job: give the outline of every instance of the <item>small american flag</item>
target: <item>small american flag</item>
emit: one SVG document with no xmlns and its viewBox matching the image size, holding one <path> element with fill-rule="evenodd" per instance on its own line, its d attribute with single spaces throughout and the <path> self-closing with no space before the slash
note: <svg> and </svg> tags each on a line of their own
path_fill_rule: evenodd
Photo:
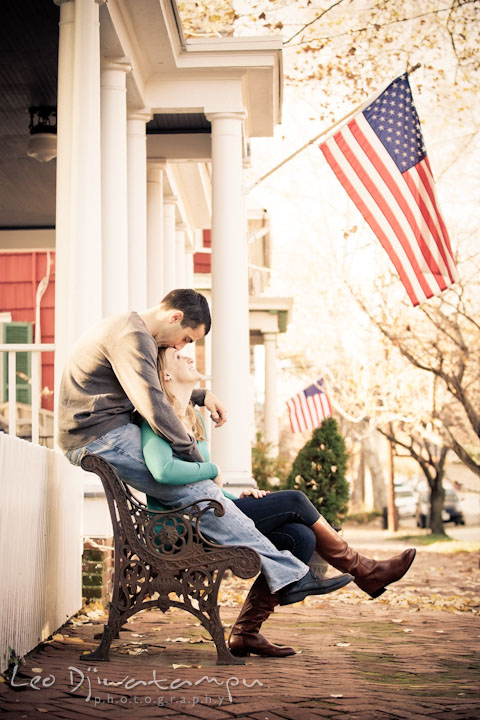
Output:
<svg viewBox="0 0 480 720">
<path fill-rule="evenodd" d="M 310 385 L 301 392 L 297 394 L 287 401 L 287 405 L 289 413 L 290 424 L 292 432 L 300 432 L 318 427 L 324 419 L 332 414 L 332 410 L 329 398 L 323 388 L 323 379 L 319 379 L 317 382 Z"/>
<path fill-rule="evenodd" d="M 387 88 L 368 101 L 356 115 L 319 147 L 338 179 L 354 202 L 390 257 L 413 304 L 417 305 L 444 290 L 458 278 L 448 234 L 437 203 L 433 179 L 407 75 L 407 72 L 389 84 Z"/>
</svg>

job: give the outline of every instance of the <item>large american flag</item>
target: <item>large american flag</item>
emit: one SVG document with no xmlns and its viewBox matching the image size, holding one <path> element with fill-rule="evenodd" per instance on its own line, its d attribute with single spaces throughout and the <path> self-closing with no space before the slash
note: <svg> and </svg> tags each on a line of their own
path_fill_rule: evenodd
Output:
<svg viewBox="0 0 480 720">
<path fill-rule="evenodd" d="M 286 402 L 289 413 L 290 424 L 292 432 L 300 432 L 320 426 L 324 419 L 332 414 L 332 410 L 329 398 L 325 392 L 323 386 L 323 379 L 319 379 L 317 382 L 312 384 Z"/>
<path fill-rule="evenodd" d="M 325 158 L 390 257 L 413 304 L 417 305 L 444 290 L 458 278 L 448 234 L 437 203 L 433 179 L 407 74 L 407 72 L 392 82 L 372 99 L 368 101 L 358 113 L 320 146 Z"/>
</svg>

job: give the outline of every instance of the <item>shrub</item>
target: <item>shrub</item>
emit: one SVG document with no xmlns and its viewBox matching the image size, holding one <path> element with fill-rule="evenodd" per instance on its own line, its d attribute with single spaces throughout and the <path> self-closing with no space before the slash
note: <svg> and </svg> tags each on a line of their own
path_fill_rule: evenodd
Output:
<svg viewBox="0 0 480 720">
<path fill-rule="evenodd" d="M 302 490 L 332 526 L 338 526 L 347 512 L 349 493 L 349 486 L 345 476 L 347 467 L 347 454 L 344 440 L 339 431 L 337 423 L 334 418 L 329 417 L 324 420 L 321 426 L 313 431 L 311 438 L 298 453 L 284 487 L 291 489 Z"/>
</svg>

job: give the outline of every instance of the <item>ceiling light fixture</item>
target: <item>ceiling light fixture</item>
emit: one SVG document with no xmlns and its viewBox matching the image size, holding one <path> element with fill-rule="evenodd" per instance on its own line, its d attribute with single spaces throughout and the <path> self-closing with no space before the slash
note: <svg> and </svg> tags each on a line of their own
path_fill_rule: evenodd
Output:
<svg viewBox="0 0 480 720">
<path fill-rule="evenodd" d="M 48 106 L 29 107 L 30 121 L 29 127 L 30 133 L 30 139 L 27 151 L 27 155 L 36 159 L 41 162 L 47 162 L 56 157 L 57 145 L 57 111 L 56 107 Z"/>
</svg>

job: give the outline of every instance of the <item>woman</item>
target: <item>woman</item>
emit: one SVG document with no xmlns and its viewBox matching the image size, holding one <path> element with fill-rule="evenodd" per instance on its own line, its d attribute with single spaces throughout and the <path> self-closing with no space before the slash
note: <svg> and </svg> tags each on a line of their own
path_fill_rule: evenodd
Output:
<svg viewBox="0 0 480 720">
<path fill-rule="evenodd" d="M 142 424 L 142 442 L 145 461 L 153 476 L 162 486 L 157 498 L 148 497 L 148 505 L 153 509 L 164 506 L 175 507 L 205 497 L 212 497 L 221 501 L 225 508 L 225 515 L 220 519 L 208 511 L 202 521 L 202 531 L 213 540 L 221 544 L 245 544 L 258 551 L 262 561 L 262 572 L 253 585 L 232 631 L 229 641 L 231 651 L 242 656 L 251 652 L 268 656 L 294 654 L 293 648 L 280 648 L 269 643 L 259 633 L 260 626 L 278 604 L 284 605 L 296 602 L 311 594 L 325 594 L 344 586 L 354 578 L 358 586 L 374 598 L 384 592 L 385 586 L 401 578 L 413 562 L 415 550 L 411 549 L 389 560 L 377 562 L 362 556 L 348 545 L 323 518 L 302 492 L 284 491 L 268 494 L 256 490 L 244 492 L 238 500 L 222 489 L 221 471 L 209 458 L 203 423 L 190 404 L 192 390 L 201 377 L 192 359 L 173 348 L 159 349 L 158 367 L 161 385 L 167 397 L 190 433 L 196 437 L 199 449 L 206 462 L 200 463 L 185 462 L 174 458 L 170 445 L 151 430 L 147 423 Z M 336 568 L 353 573 L 322 581 L 315 580 L 306 564 L 305 551 L 313 549 L 307 538 L 314 538 L 316 550 Z M 282 546 L 280 535 L 294 536 L 292 525 L 309 529 L 298 546 L 299 561 L 289 550 L 277 549 L 263 533 L 268 534 Z"/>
</svg>

